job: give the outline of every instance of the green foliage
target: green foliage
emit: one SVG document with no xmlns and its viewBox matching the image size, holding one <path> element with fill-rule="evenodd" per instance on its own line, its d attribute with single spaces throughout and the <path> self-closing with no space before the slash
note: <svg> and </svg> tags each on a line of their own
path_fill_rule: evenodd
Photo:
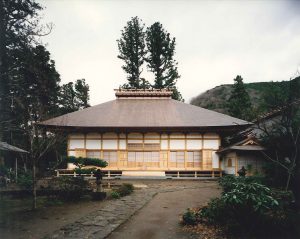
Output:
<svg viewBox="0 0 300 239">
<path fill-rule="evenodd" d="M 232 213 L 229 211 L 231 210 L 226 208 L 226 204 L 224 202 L 221 198 L 215 198 L 211 200 L 210 201 L 207 206 L 203 207 L 199 212 L 198 214 L 200 219 L 204 220 L 209 223 L 211 224 L 216 223 L 222 224 L 226 223 L 228 215 L 228 213 Z"/>
<path fill-rule="evenodd" d="M 74 164 L 80 168 L 84 166 L 92 166 L 99 167 L 103 168 L 107 166 L 109 164 L 105 161 L 100 159 L 94 158 L 88 158 L 78 157 L 78 158 L 73 156 L 69 156 L 67 159 L 68 162 Z"/>
<path fill-rule="evenodd" d="M 134 190 L 134 189 L 133 185 L 128 183 L 125 183 L 123 184 L 116 190 L 119 194 L 121 197 L 131 194 Z"/>
<path fill-rule="evenodd" d="M 184 214 L 183 213 L 182 219 L 182 223 L 185 225 L 196 225 L 197 223 L 197 214 L 195 212 L 188 208 Z"/>
<path fill-rule="evenodd" d="M 122 59 L 126 63 L 121 67 L 127 74 L 128 84 L 124 84 L 122 87 L 126 89 L 148 89 L 152 87 L 156 89 L 160 89 L 167 88 L 173 91 L 172 98 L 180 101 L 184 101 L 181 94 L 176 87 L 176 81 L 180 77 L 177 70 L 177 63 L 174 59 L 175 49 L 175 38 L 171 38 L 169 33 L 165 30 L 159 22 L 156 22 L 149 27 L 144 32 L 144 25 L 138 17 L 133 17 L 127 24 L 121 32 L 121 38 L 117 40 L 118 44 L 119 52 L 118 58 Z M 144 61 L 146 61 L 148 69 L 155 74 L 155 80 L 153 85 L 143 78 L 140 78 Z"/>
<path fill-rule="evenodd" d="M 89 85 L 85 83 L 85 79 L 78 79 L 75 83 L 71 82 L 65 84 L 60 87 L 59 97 L 60 107 L 60 113 L 63 114 L 72 112 L 89 107 Z"/>
<path fill-rule="evenodd" d="M 58 186 L 59 191 L 58 195 L 62 200 L 69 201 L 75 201 L 80 199 L 86 192 L 88 188 L 88 182 L 83 179 L 84 178 L 78 177 L 60 177 L 56 179 L 56 183 Z"/>
<path fill-rule="evenodd" d="M 147 66 L 150 71 L 154 73 L 155 79 L 153 87 L 157 89 L 169 88 L 172 89 L 174 88 L 173 99 L 182 100 L 181 94 L 176 88 L 176 80 L 180 77 L 177 70 L 177 63 L 174 59 L 175 49 L 175 38 L 171 38 L 169 33 L 164 29 L 161 23 L 156 22 L 146 29 L 146 36 L 147 54 L 144 60 L 148 63 Z"/>
<path fill-rule="evenodd" d="M 219 178 L 219 183 L 225 193 L 231 191 L 235 186 L 234 182 L 235 183 L 253 183 L 264 184 L 265 182 L 265 177 L 261 176 L 240 177 L 238 176 L 239 177 L 232 175 L 226 175 L 226 176 Z"/>
<path fill-rule="evenodd" d="M 33 184 L 32 173 L 31 171 L 26 172 L 22 171 L 20 171 L 18 175 L 18 177 L 17 184 L 23 188 L 23 189 L 27 189 L 28 190 L 32 189 Z"/>
<path fill-rule="evenodd" d="M 252 106 L 249 95 L 246 90 L 243 82 L 243 78 L 239 75 L 234 79 L 233 91 L 232 89 L 231 95 L 228 101 L 228 111 L 231 116 L 242 119 L 251 121 L 253 117 L 252 114 Z"/>
<path fill-rule="evenodd" d="M 95 168 L 75 168 L 74 170 L 76 174 L 80 174 L 78 175 L 85 174 L 91 174 L 97 169 Z"/>
<path fill-rule="evenodd" d="M 37 32 L 41 34 L 43 33 L 40 28 L 38 14 L 42 7 L 33 0 L 28 0 L 24 1 L 0 1 L 0 113 L 0 141 L 10 142 L 11 138 L 11 130 L 14 129 L 15 123 L 15 118 L 12 112 L 11 105 L 14 92 L 16 87 L 15 80 L 20 79 L 20 72 L 23 69 L 24 61 L 19 64 L 19 57 L 23 58 L 22 53 L 29 48 L 35 43 Z M 25 87 L 28 90 L 26 86 L 18 85 L 20 90 Z M 20 115 L 23 115 L 19 112 Z"/>
<path fill-rule="evenodd" d="M 120 192 L 114 191 L 111 192 L 111 197 L 114 199 L 118 199 L 122 196 L 118 193 Z"/>
<path fill-rule="evenodd" d="M 128 183 L 123 183 L 120 187 L 115 190 L 114 189 L 111 193 L 111 197 L 115 199 L 119 199 L 118 198 L 126 196 L 130 194 L 134 191 L 134 188 L 132 184 Z"/>
<path fill-rule="evenodd" d="M 293 199 L 290 193 L 271 189 L 257 182 L 262 180 L 260 177 L 241 177 L 227 176 L 220 180 L 220 184 L 224 190 L 220 198 L 212 199 L 207 206 L 203 207 L 200 211 L 196 213 L 197 219 L 195 220 L 220 226 L 239 237 L 257 237 L 262 238 L 266 237 L 271 238 L 275 236 L 283 237 L 295 233 L 294 223 L 290 220 L 296 215 L 290 217 L 291 209 L 291 203 Z"/>
<path fill-rule="evenodd" d="M 145 48 L 145 38 L 144 25 L 141 20 L 137 17 L 133 17 L 127 24 L 121 32 L 121 37 L 118 41 L 117 39 L 119 52 L 118 58 L 122 59 L 126 63 L 121 67 L 127 74 L 128 85 L 127 87 L 139 89 L 141 84 L 140 79 L 140 75 L 142 71 L 141 67 L 144 61 L 144 57 L 146 53 Z"/>
<path fill-rule="evenodd" d="M 233 183 L 232 190 L 222 195 L 222 199 L 226 205 L 230 205 L 238 214 L 240 210 L 246 208 L 250 210 L 250 212 L 258 212 L 263 213 L 278 206 L 279 204 L 277 200 L 273 198 L 272 192 L 269 188 L 263 185 L 256 183 L 243 183 L 239 182 L 237 183 Z"/>
</svg>

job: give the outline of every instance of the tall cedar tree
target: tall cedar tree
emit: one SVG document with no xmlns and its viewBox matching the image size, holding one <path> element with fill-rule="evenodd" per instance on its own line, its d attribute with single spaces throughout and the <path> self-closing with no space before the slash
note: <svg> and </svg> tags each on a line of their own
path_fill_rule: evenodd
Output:
<svg viewBox="0 0 300 239">
<path fill-rule="evenodd" d="M 43 34 L 44 30 L 39 24 L 38 12 L 43 8 L 33 0 L 24 0 L 20 1 L 14 0 L 11 1 L 7 0 L 0 0 L 0 113 L 0 140 L 11 141 L 10 132 L 13 118 L 11 112 L 10 106 L 12 100 L 10 96 L 10 88 L 11 72 L 14 66 L 13 61 L 15 60 L 11 57 L 15 56 L 10 52 L 17 49 L 21 49 L 26 47 L 32 43 L 37 35 Z"/>
<path fill-rule="evenodd" d="M 78 79 L 75 83 L 71 82 L 68 83 L 61 86 L 60 93 L 60 114 L 64 114 L 72 112 L 89 107 L 89 85 L 85 83 L 85 79 Z"/>
<path fill-rule="evenodd" d="M 137 17 L 133 17 L 127 24 L 121 32 L 121 38 L 117 41 L 120 54 L 119 53 L 118 58 L 123 59 L 125 63 L 121 68 L 127 73 L 128 87 L 133 88 L 140 88 L 141 84 L 140 75 L 142 71 L 141 67 L 144 62 L 144 57 L 146 53 L 145 50 L 145 38 L 144 25 L 141 20 Z"/>
<path fill-rule="evenodd" d="M 177 64 L 178 64 L 174 58 L 175 50 L 175 38 L 171 38 L 169 33 L 164 29 L 161 23 L 155 22 L 154 24 L 147 28 L 146 35 L 146 42 L 148 53 L 145 59 L 147 66 L 150 71 L 154 73 L 155 79 L 153 87 L 157 89 L 169 88 L 174 90 L 172 98 L 178 100 L 182 100 L 182 96 L 176 87 L 176 81 L 180 77 L 177 70 Z"/>
<path fill-rule="evenodd" d="M 243 83 L 243 79 L 240 75 L 236 75 L 238 76 L 234 79 L 234 83 L 232 92 L 230 97 L 228 101 L 228 111 L 231 116 L 242 119 L 247 120 L 252 120 L 252 106 L 249 95 L 247 92 Z"/>
</svg>

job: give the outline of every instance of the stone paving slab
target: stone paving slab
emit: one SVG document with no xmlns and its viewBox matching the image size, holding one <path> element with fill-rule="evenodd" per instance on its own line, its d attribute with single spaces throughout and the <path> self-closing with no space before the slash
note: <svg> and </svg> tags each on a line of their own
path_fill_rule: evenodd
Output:
<svg viewBox="0 0 300 239">
<path fill-rule="evenodd" d="M 170 186 L 153 185 L 147 188 L 136 190 L 132 194 L 117 200 L 111 200 L 108 205 L 103 208 L 93 212 L 81 218 L 73 223 L 67 225 L 56 231 L 51 235 L 44 237 L 47 239 L 59 239 L 63 238 L 70 239 L 98 239 L 105 238 L 109 235 L 116 229 L 130 218 L 138 211 L 144 207 L 157 193 L 171 192 L 178 191 L 185 189 L 193 189 L 205 187 L 209 187 L 209 184 L 205 185 L 201 185 L 185 186 L 176 186 L 168 185 Z"/>
</svg>

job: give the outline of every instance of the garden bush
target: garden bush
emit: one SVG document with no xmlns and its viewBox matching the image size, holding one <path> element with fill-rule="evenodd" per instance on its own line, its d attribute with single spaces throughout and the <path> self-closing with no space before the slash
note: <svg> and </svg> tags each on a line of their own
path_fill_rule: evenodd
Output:
<svg viewBox="0 0 300 239">
<path fill-rule="evenodd" d="M 97 169 L 95 168 L 75 168 L 74 170 L 76 174 L 80 174 L 78 175 L 85 174 L 91 174 Z"/>
<path fill-rule="evenodd" d="M 69 156 L 67 159 L 68 162 L 71 163 L 72 163 L 81 168 L 83 166 L 88 166 L 88 165 L 92 166 L 99 167 L 103 168 L 107 166 L 109 164 L 105 161 L 100 159 L 94 158 L 86 158 L 78 157 L 78 158 L 73 156 Z"/>
<path fill-rule="evenodd" d="M 116 190 L 112 191 L 111 196 L 111 197 L 116 199 L 130 194 L 134 191 L 134 186 L 132 184 L 128 183 L 125 183 L 123 184 L 118 188 Z"/>
<path fill-rule="evenodd" d="M 122 197 L 128 195 L 132 193 L 134 189 L 133 185 L 128 183 L 125 183 L 121 185 L 117 190 L 117 191 Z"/>
<path fill-rule="evenodd" d="M 32 189 L 33 184 L 32 173 L 31 171 L 26 171 L 28 172 L 22 171 L 20 171 L 18 175 L 18 177 L 17 184 L 23 188 L 24 189 L 28 190 Z"/>
<path fill-rule="evenodd" d="M 111 193 L 111 197 L 114 199 L 118 199 L 122 196 L 116 191 L 112 191 Z"/>
<path fill-rule="evenodd" d="M 59 192 L 57 196 L 63 200 L 68 201 L 74 201 L 79 199 L 88 192 L 90 191 L 89 187 L 88 186 L 88 182 L 83 179 L 84 178 L 78 177 L 60 177 L 56 179 L 56 183 L 58 188 L 57 192 Z"/>
<path fill-rule="evenodd" d="M 187 211 L 183 214 L 182 219 L 182 223 L 185 225 L 196 225 L 198 220 L 197 213 L 191 210 L 192 209 L 187 209 Z"/>
<path fill-rule="evenodd" d="M 256 182 L 261 179 L 253 178 L 246 178 L 228 176 L 220 180 L 220 184 L 224 189 L 221 197 L 210 201 L 207 206 L 201 208 L 199 212 L 195 214 L 198 218 L 196 220 L 212 224 L 221 226 L 229 232 L 237 235 L 241 237 L 264 237 L 285 236 L 292 231 L 291 224 L 288 220 L 289 216 L 288 215 L 289 212 L 288 207 L 292 199 L 289 193 L 285 193 L 273 190 L 264 185 Z"/>
</svg>

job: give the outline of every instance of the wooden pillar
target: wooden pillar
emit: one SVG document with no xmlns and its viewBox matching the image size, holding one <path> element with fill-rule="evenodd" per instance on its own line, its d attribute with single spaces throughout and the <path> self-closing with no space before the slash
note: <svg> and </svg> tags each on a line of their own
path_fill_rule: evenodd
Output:
<svg viewBox="0 0 300 239">
<path fill-rule="evenodd" d="M 187 166 L 187 136 L 185 133 L 184 141 L 185 139 L 185 143 L 184 158 L 184 167 L 186 170 Z"/>
<path fill-rule="evenodd" d="M 118 132 L 117 137 L 117 167 L 119 170 L 120 164 L 120 135 Z"/>
<path fill-rule="evenodd" d="M 167 138 L 168 143 L 167 152 L 167 166 L 169 170 L 170 168 L 170 136 L 168 133 Z"/>
</svg>

